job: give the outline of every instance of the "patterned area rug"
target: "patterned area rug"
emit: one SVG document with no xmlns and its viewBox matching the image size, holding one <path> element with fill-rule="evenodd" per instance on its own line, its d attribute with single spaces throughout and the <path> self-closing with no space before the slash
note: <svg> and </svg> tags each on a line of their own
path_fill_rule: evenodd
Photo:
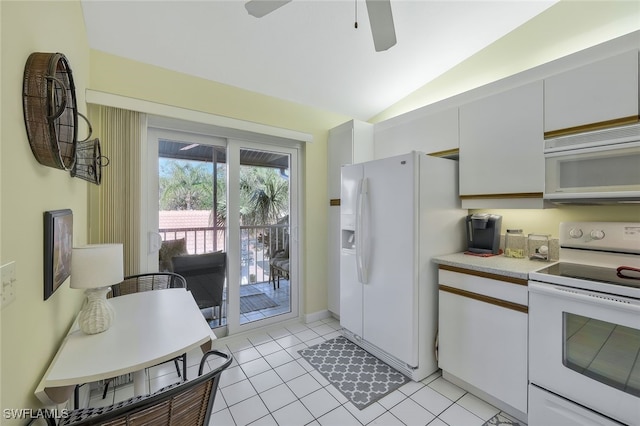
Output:
<svg viewBox="0 0 640 426">
<path fill-rule="evenodd" d="M 300 355 L 305 359 L 357 407 L 361 410 L 411 380 L 342 336 L 338 337 L 299 351 Z"/>
<path fill-rule="evenodd" d="M 500 414 L 496 414 L 496 415 L 483 424 L 483 426 L 520 426 L 520 424 Z"/>
</svg>

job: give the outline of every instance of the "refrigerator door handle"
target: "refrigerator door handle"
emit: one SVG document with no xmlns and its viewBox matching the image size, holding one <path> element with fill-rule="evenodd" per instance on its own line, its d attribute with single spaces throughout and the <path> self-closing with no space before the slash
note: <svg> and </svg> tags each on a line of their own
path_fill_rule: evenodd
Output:
<svg viewBox="0 0 640 426">
<path fill-rule="evenodd" d="M 355 231 L 355 255 L 357 276 L 358 282 L 362 283 L 362 260 L 361 253 L 362 247 L 361 248 L 362 213 L 362 179 L 358 183 L 356 206 Z"/>
<path fill-rule="evenodd" d="M 360 232 L 358 233 L 360 240 L 357 248 L 360 260 L 359 261 L 360 265 L 359 278 L 361 283 L 366 284 L 369 282 L 368 277 L 368 252 L 370 244 L 369 244 L 368 221 L 369 217 L 368 200 L 368 178 L 363 178 L 361 182 L 360 193 L 360 203 L 359 214 L 357 220 L 359 224 Z"/>
</svg>

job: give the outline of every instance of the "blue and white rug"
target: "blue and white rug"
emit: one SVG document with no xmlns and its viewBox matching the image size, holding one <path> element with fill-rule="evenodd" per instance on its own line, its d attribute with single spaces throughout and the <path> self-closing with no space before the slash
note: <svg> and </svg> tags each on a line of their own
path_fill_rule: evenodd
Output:
<svg viewBox="0 0 640 426">
<path fill-rule="evenodd" d="M 511 419 L 500 413 L 498 414 L 497 414 L 493 417 L 483 424 L 483 426 L 521 426 L 518 422 Z"/>
<path fill-rule="evenodd" d="M 299 351 L 300 355 L 305 359 L 357 407 L 361 410 L 411 380 L 407 377 L 367 352 L 344 337 L 337 337 L 327 341 Z"/>
</svg>

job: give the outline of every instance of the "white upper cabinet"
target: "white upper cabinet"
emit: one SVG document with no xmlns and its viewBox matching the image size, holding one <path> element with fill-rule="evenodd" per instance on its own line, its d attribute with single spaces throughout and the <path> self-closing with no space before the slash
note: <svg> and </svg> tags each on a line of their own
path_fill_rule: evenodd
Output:
<svg viewBox="0 0 640 426">
<path fill-rule="evenodd" d="M 639 113 L 639 65 L 638 50 L 634 50 L 549 77 L 544 80 L 544 123 L 545 137 L 551 137 L 613 125 L 637 122 Z"/>
<path fill-rule="evenodd" d="M 460 193 L 463 208 L 538 208 L 543 206 L 544 178 L 543 133 L 543 84 L 541 80 L 480 99 L 460 107 Z"/>
<path fill-rule="evenodd" d="M 340 174 L 342 165 L 357 163 L 372 160 L 373 158 L 373 125 L 368 123 L 355 120 L 351 120 L 330 130 L 328 140 L 328 194 L 330 199 L 336 199 L 340 198 Z"/>
<path fill-rule="evenodd" d="M 355 120 L 351 120 L 330 130 L 327 143 L 327 170 L 328 176 L 327 180 L 329 201 L 328 206 L 328 269 L 327 273 L 328 287 L 328 310 L 338 316 L 340 312 L 340 204 L 341 182 L 341 169 L 342 165 L 352 164 L 372 160 L 373 156 L 373 125 L 368 123 Z"/>
<path fill-rule="evenodd" d="M 427 112 L 418 110 L 375 124 L 374 138 L 375 158 L 383 158 L 405 154 L 414 150 L 429 154 L 436 153 L 450 153 L 455 151 L 459 148 L 458 127 L 458 107 L 427 113 Z"/>
</svg>

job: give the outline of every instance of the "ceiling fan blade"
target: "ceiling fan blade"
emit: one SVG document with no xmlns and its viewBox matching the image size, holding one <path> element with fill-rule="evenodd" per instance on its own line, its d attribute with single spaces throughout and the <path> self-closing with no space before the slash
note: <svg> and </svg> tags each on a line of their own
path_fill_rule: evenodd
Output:
<svg viewBox="0 0 640 426">
<path fill-rule="evenodd" d="M 391 7 L 390 0 L 366 0 L 367 7 L 371 29 L 376 52 L 384 51 L 395 45 L 397 41 L 395 31 Z"/>
<path fill-rule="evenodd" d="M 251 0 L 245 3 L 245 7 L 248 13 L 253 16 L 259 18 L 264 16 L 270 13 L 284 5 L 292 0 Z"/>
</svg>

